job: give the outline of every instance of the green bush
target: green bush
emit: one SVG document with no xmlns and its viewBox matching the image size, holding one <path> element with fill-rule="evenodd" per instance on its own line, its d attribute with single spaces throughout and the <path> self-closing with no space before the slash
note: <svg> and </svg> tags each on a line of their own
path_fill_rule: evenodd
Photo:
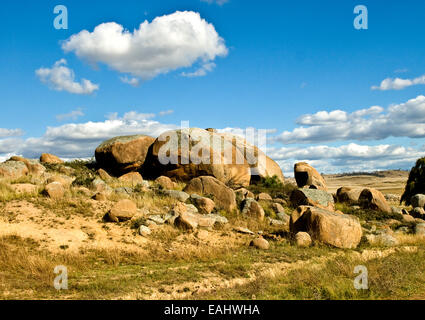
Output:
<svg viewBox="0 0 425 320">
<path fill-rule="evenodd" d="M 401 203 L 405 202 L 406 205 L 411 205 L 410 201 L 413 196 L 417 194 L 425 194 L 425 157 L 417 160 L 415 167 L 412 168 L 409 174 L 409 177 L 406 185 L 405 190 L 401 198 Z"/>
</svg>

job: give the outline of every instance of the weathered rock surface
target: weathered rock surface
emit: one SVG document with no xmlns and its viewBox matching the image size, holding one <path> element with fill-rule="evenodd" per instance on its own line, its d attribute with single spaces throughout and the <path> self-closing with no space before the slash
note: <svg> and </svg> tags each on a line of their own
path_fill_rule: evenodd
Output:
<svg viewBox="0 0 425 320">
<path fill-rule="evenodd" d="M 335 209 L 333 196 L 327 192 L 323 190 L 302 188 L 303 189 L 298 189 L 291 192 L 290 197 L 290 201 L 294 207 L 302 206 L 306 205 L 307 206 L 314 206 L 325 209 L 333 211 Z"/>
<path fill-rule="evenodd" d="M 309 187 L 309 188 L 322 190 L 327 191 L 327 186 L 325 181 L 323 177 L 319 174 L 315 168 L 304 162 L 300 162 L 295 164 L 294 169 L 294 173 L 297 184 L 299 188 Z"/>
<path fill-rule="evenodd" d="M 265 213 L 263 209 L 258 202 L 253 199 L 249 198 L 245 200 L 244 201 L 242 207 L 242 214 L 252 218 L 258 219 L 259 221 L 263 221 L 265 216 Z"/>
<path fill-rule="evenodd" d="M 175 185 L 173 181 L 168 177 L 164 176 L 159 176 L 155 181 L 156 184 L 160 186 L 164 189 L 169 190 L 173 189 Z"/>
<path fill-rule="evenodd" d="M 298 232 L 295 236 L 295 242 L 297 246 L 302 247 L 308 247 L 312 244 L 312 240 L 309 234 L 305 232 Z"/>
<path fill-rule="evenodd" d="M 269 242 L 262 237 L 259 237 L 251 241 L 250 246 L 254 247 L 258 249 L 264 250 L 268 250 L 270 247 L 270 246 Z"/>
<path fill-rule="evenodd" d="M 182 202 L 186 202 L 189 198 L 191 196 L 187 193 L 183 191 L 173 190 L 163 190 L 162 192 L 163 194 L 176 199 Z"/>
<path fill-rule="evenodd" d="M 354 189 L 347 187 L 342 187 L 337 190 L 336 197 L 338 202 L 341 203 L 355 204 L 358 203 L 359 197 L 362 190 L 357 188 L 358 189 Z"/>
<path fill-rule="evenodd" d="M 353 216 L 343 214 L 339 214 L 328 210 L 310 206 L 301 206 L 294 211 L 291 217 L 290 226 L 291 233 L 305 232 L 309 233 L 312 239 L 340 248 L 356 248 L 360 241 L 362 236 L 362 229 L 358 219 Z"/>
<path fill-rule="evenodd" d="M 122 136 L 113 138 L 109 140 L 105 141 L 96 148 L 95 155 L 96 161 L 99 166 L 100 167 L 118 176 L 133 171 L 137 171 L 144 164 L 148 150 L 155 140 L 154 138 L 143 135 L 135 135 L 131 136 Z"/>
<path fill-rule="evenodd" d="M 29 171 L 27 167 L 24 162 L 18 161 L 9 161 L 1 163 L 0 164 L 0 178 L 7 178 L 13 180 L 18 179 L 23 176 L 28 175 Z"/>
<path fill-rule="evenodd" d="M 43 153 L 40 157 L 40 163 L 53 164 L 61 164 L 65 162 L 59 158 L 55 155 L 46 153 Z"/>
<path fill-rule="evenodd" d="M 208 198 L 197 195 L 196 194 L 192 194 L 191 197 L 191 199 L 195 206 L 197 207 L 198 211 L 202 214 L 209 214 L 214 210 L 215 206 L 215 205 L 214 201 Z"/>
<path fill-rule="evenodd" d="M 231 213 L 233 210 L 237 209 L 236 198 L 234 191 L 228 187 L 222 182 L 215 178 L 210 176 L 202 176 L 191 180 L 185 188 L 184 191 L 190 194 L 195 194 L 207 196 L 210 196 L 215 203 L 217 208 L 226 210 Z"/>
<path fill-rule="evenodd" d="M 253 193 L 245 188 L 240 188 L 234 191 L 237 198 L 237 199 L 241 200 L 245 200 L 246 198 L 250 198 L 254 199 L 255 197 Z"/>
<path fill-rule="evenodd" d="M 273 200 L 271 196 L 269 194 L 265 193 L 261 193 L 257 195 L 256 200 L 259 201 L 271 201 Z"/>
<path fill-rule="evenodd" d="M 359 197 L 359 203 L 362 208 L 375 210 L 384 212 L 389 213 L 391 213 L 391 208 L 388 204 L 385 198 L 381 192 L 375 189 L 371 188 L 365 188 L 361 193 Z"/>
<path fill-rule="evenodd" d="M 136 205 L 133 201 L 126 199 L 122 200 L 121 200 L 114 205 L 111 209 L 108 214 L 110 221 L 126 221 L 131 219 L 137 212 L 137 207 Z"/>
<path fill-rule="evenodd" d="M 130 172 L 128 173 L 123 175 L 118 178 L 119 181 L 130 184 L 133 186 L 135 186 L 143 183 L 143 178 L 140 173 L 136 172 Z"/>
<path fill-rule="evenodd" d="M 194 178 L 201 176 L 211 176 L 228 185 L 237 186 L 249 186 L 252 175 L 261 177 L 277 175 L 283 182 L 284 178 L 280 168 L 274 161 L 266 156 L 253 145 L 249 144 L 241 137 L 225 133 L 219 133 L 196 128 L 167 131 L 157 138 L 150 149 L 143 169 L 155 176 L 164 175 L 177 180 L 187 182 Z M 264 158 L 257 156 L 263 154 Z"/>
<path fill-rule="evenodd" d="M 47 196 L 53 199 L 59 199 L 63 198 L 65 191 L 65 190 L 62 184 L 58 182 L 53 182 L 46 185 L 44 191 Z"/>
<path fill-rule="evenodd" d="M 97 170 L 97 172 L 101 179 L 105 181 L 108 181 L 112 179 L 112 178 L 107 171 L 101 168 Z"/>
<path fill-rule="evenodd" d="M 423 194 L 415 194 L 411 199 L 411 204 L 413 208 L 419 207 L 424 208 L 425 208 L 425 195 Z"/>
</svg>

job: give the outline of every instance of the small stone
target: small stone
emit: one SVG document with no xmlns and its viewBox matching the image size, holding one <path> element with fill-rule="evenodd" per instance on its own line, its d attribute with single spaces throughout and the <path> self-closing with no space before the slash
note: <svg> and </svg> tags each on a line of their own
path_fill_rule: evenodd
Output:
<svg viewBox="0 0 425 320">
<path fill-rule="evenodd" d="M 243 234 L 247 234 L 254 235 L 254 233 L 250 230 L 247 228 L 241 227 L 238 227 L 234 228 L 235 231 Z"/>
<path fill-rule="evenodd" d="M 258 249 L 267 250 L 271 247 L 270 246 L 269 242 L 262 237 L 259 237 L 251 241 L 250 246 L 252 246 Z"/>
<path fill-rule="evenodd" d="M 53 199 L 60 199 L 64 197 L 65 190 L 64 189 L 61 183 L 57 182 L 53 182 L 51 183 L 46 185 L 44 191 L 47 196 Z"/>
<path fill-rule="evenodd" d="M 149 227 L 142 225 L 139 228 L 139 234 L 142 236 L 146 237 L 150 235 L 151 233 L 151 229 Z"/>
<path fill-rule="evenodd" d="M 182 191 L 172 190 L 164 190 L 163 193 L 164 194 L 168 196 L 176 199 L 182 202 L 186 202 L 189 198 L 190 197 L 188 193 Z"/>
<path fill-rule="evenodd" d="M 308 247 L 312 244 L 312 240 L 309 234 L 305 232 L 298 232 L 295 236 L 295 241 L 297 246 L 302 247 Z"/>
<path fill-rule="evenodd" d="M 425 223 L 420 223 L 416 225 L 415 230 L 415 234 L 421 236 L 425 236 Z"/>
</svg>

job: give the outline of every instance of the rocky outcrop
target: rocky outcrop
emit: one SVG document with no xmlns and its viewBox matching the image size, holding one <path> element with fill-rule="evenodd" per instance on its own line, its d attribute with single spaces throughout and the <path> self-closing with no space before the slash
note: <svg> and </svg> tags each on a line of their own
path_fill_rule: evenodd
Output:
<svg viewBox="0 0 425 320">
<path fill-rule="evenodd" d="M 40 157 L 40 163 L 51 164 L 61 164 L 65 162 L 59 158 L 55 155 L 46 153 L 43 153 Z"/>
<path fill-rule="evenodd" d="M 284 178 L 280 168 L 273 160 L 265 156 L 259 149 L 245 141 L 243 138 L 229 134 L 205 130 L 197 128 L 168 131 L 157 138 L 150 149 L 143 170 L 150 173 L 155 177 L 162 175 L 181 181 L 187 182 L 199 176 L 211 176 L 228 185 L 235 186 L 249 186 L 252 175 L 265 177 L 276 175 L 282 182 Z"/>
<path fill-rule="evenodd" d="M 145 161 L 148 150 L 155 140 L 154 138 L 143 135 L 135 135 L 131 136 L 122 136 L 113 138 L 104 142 L 97 147 L 95 151 L 95 156 L 98 166 L 117 176 L 130 172 L 139 170 Z"/>
<path fill-rule="evenodd" d="M 304 188 L 302 189 L 298 189 L 291 192 L 290 197 L 290 201 L 293 207 L 304 206 L 302 205 L 309 206 L 314 206 L 325 209 L 333 211 L 335 209 L 333 196 L 325 191 L 316 189 L 308 189 Z"/>
<path fill-rule="evenodd" d="M 340 203 L 357 204 L 358 202 L 359 197 L 362 190 L 360 189 L 354 189 L 347 187 L 342 187 L 337 190 L 336 197 L 338 202 Z"/>
<path fill-rule="evenodd" d="M 362 208 L 380 211 L 388 213 L 392 212 L 391 208 L 388 204 L 383 194 L 379 191 L 375 189 L 371 188 L 365 188 L 361 193 L 359 197 L 359 204 Z"/>
<path fill-rule="evenodd" d="M 327 191 L 326 183 L 323 177 L 319 174 L 315 168 L 304 162 L 300 162 L 295 164 L 294 169 L 294 173 L 295 179 L 299 188 L 309 187 L 309 188 L 322 190 Z"/>
<path fill-rule="evenodd" d="M 231 188 L 227 187 L 224 183 L 213 177 L 209 176 L 202 176 L 191 180 L 185 188 L 184 191 L 190 194 L 195 194 L 207 196 L 210 196 L 215 203 L 218 208 L 231 212 L 237 208 L 236 201 L 236 197 L 234 192 Z"/>
<path fill-rule="evenodd" d="M 136 172 L 130 172 L 128 173 L 123 175 L 118 178 L 118 180 L 124 183 L 129 184 L 133 186 L 135 186 L 139 184 L 143 184 L 143 178 L 140 173 Z"/>
<path fill-rule="evenodd" d="M 356 248 L 360 241 L 362 236 L 362 229 L 357 217 L 337 213 L 327 210 L 310 206 L 301 206 L 294 211 L 291 217 L 290 226 L 291 233 L 297 234 L 299 232 L 307 232 L 313 240 L 319 241 L 339 248 Z"/>
<path fill-rule="evenodd" d="M 18 179 L 23 176 L 28 175 L 29 171 L 25 163 L 18 161 L 6 161 L 8 162 L 0 163 L 0 178 L 5 178 L 13 180 Z"/>
</svg>

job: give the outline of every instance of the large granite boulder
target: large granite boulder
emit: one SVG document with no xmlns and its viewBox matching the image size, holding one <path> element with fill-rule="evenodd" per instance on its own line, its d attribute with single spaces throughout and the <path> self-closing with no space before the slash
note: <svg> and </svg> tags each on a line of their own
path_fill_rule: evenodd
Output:
<svg viewBox="0 0 425 320">
<path fill-rule="evenodd" d="M 327 191 L 327 187 L 326 183 L 324 179 L 315 168 L 304 162 L 300 162 L 295 164 L 294 169 L 294 173 L 295 179 L 299 188 L 310 187 L 308 188 L 318 189 L 322 190 Z"/>
<path fill-rule="evenodd" d="M 337 190 L 336 197 L 338 202 L 341 203 L 355 204 L 359 202 L 358 201 L 360 194 L 362 190 L 360 189 L 354 189 L 347 187 L 342 187 Z"/>
<path fill-rule="evenodd" d="M 280 167 L 257 148 L 241 137 L 225 133 L 218 133 L 212 130 L 205 130 L 196 128 L 166 131 L 156 139 L 149 151 L 143 168 L 144 172 L 149 173 L 154 177 L 164 175 L 177 180 L 187 182 L 194 178 L 201 176 L 211 176 L 228 185 L 235 186 L 249 186 L 252 176 L 278 176 L 279 180 L 284 180 Z"/>
<path fill-rule="evenodd" d="M 365 188 L 361 193 L 359 197 L 359 203 L 362 208 L 375 210 L 390 213 L 392 212 L 391 208 L 387 202 L 383 194 L 379 191 L 375 189 L 371 188 Z"/>
<path fill-rule="evenodd" d="M 122 136 L 113 138 L 104 142 L 97 147 L 95 151 L 95 156 L 98 166 L 118 176 L 129 172 L 136 171 L 144 164 L 149 147 L 151 146 L 155 139 L 151 137 L 143 135 L 134 135 L 132 136 Z"/>
<path fill-rule="evenodd" d="M 222 182 L 215 178 L 210 176 L 203 176 L 196 178 L 192 179 L 187 185 L 183 191 L 189 194 L 195 194 L 207 196 L 211 196 L 212 200 L 214 201 L 217 208 L 220 208 L 230 212 L 237 209 L 236 198 L 234 191 L 228 187 Z"/>
<path fill-rule="evenodd" d="M 314 206 L 326 209 L 333 211 L 335 209 L 334 200 L 333 196 L 327 192 L 323 190 L 302 188 L 302 189 L 293 190 L 290 195 L 290 201 L 293 207 L 304 206 L 302 205 L 310 206 Z"/>
<path fill-rule="evenodd" d="M 319 241 L 339 248 L 356 248 L 360 242 L 362 235 L 362 229 L 358 218 L 353 216 L 336 213 L 332 211 L 310 206 L 300 206 L 292 213 L 290 224 L 290 231 L 294 234 L 301 232 L 307 232 L 313 240 Z"/>
</svg>

